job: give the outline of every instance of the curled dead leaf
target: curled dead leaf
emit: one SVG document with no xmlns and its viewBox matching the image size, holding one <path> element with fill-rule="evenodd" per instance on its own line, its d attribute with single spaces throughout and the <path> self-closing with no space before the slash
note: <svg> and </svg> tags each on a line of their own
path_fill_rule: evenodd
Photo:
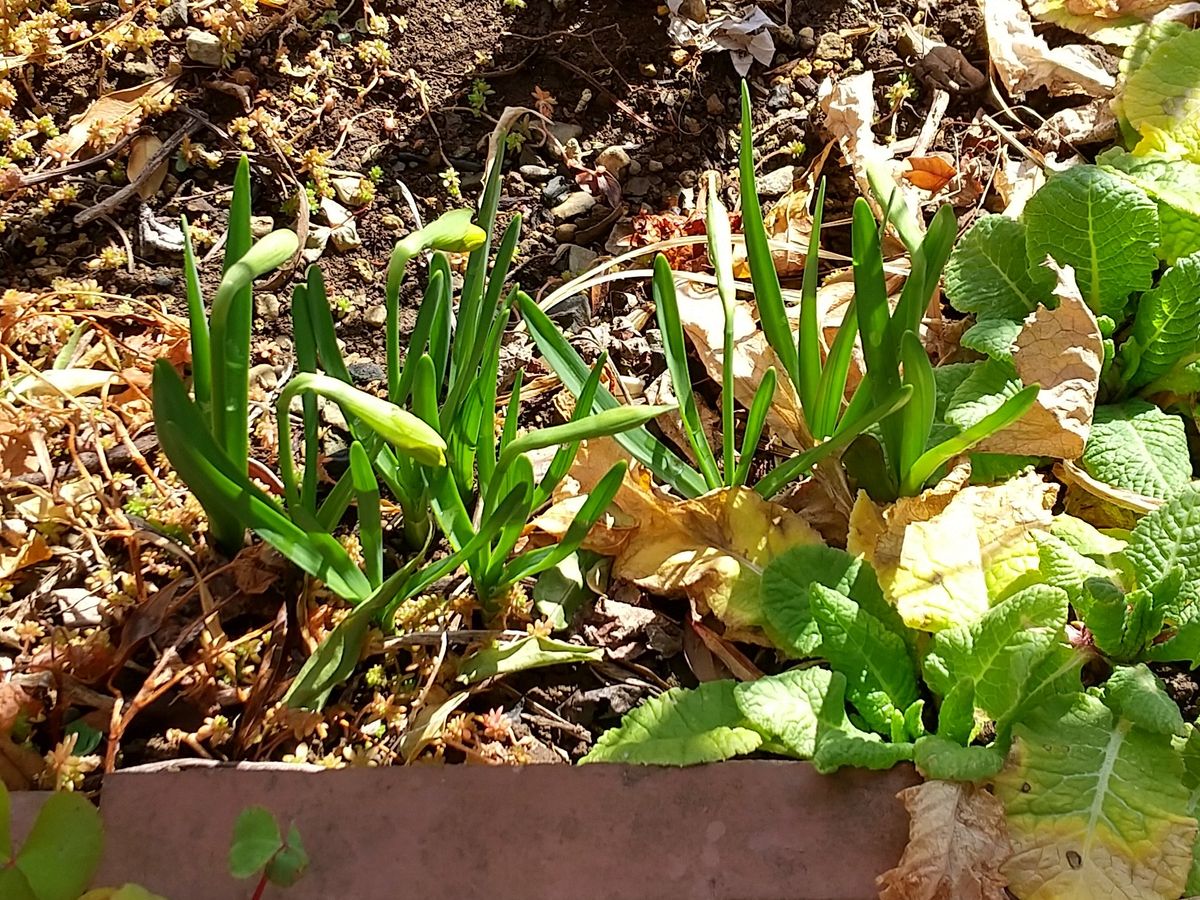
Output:
<svg viewBox="0 0 1200 900">
<path fill-rule="evenodd" d="M 999 869 L 1012 853 L 1003 806 L 995 796 L 983 788 L 968 784 L 943 781 L 931 781 L 902 790 L 898 795 L 910 815 L 909 842 L 898 865 L 877 878 L 881 900 L 1005 900 L 1007 880 Z"/>
<path fill-rule="evenodd" d="M 150 160 L 163 146 L 162 141 L 152 133 L 136 137 L 131 144 L 127 166 L 127 173 L 131 183 L 136 183 Z M 163 159 L 138 187 L 138 193 L 142 200 L 148 200 L 154 196 L 162 186 L 168 170 L 168 159 Z"/>
<path fill-rule="evenodd" d="M 983 441 L 977 448 L 982 451 L 1070 459 L 1082 456 L 1090 431 L 1104 355 L 1103 342 L 1096 319 L 1074 285 L 1073 272 L 1068 268 L 1060 271 L 1059 306 L 1052 310 L 1041 306 L 1027 317 L 1015 344 L 1013 363 L 1024 385 L 1039 384 L 1041 388 L 1034 406 L 1017 422 Z"/>
<path fill-rule="evenodd" d="M 910 157 L 906 160 L 910 168 L 901 174 L 903 178 L 920 189 L 935 193 L 945 188 L 957 176 L 957 169 L 949 161 L 938 155 L 932 155 L 925 157 Z"/>
<path fill-rule="evenodd" d="M 1034 33 L 1031 19 L 1021 0 L 982 0 L 981 5 L 984 17 L 990 58 L 1005 88 L 1012 96 L 1019 97 L 1032 90 L 1046 88 L 1051 95 L 1058 96 L 1083 93 L 1096 97 L 1110 97 L 1115 86 L 1115 76 L 1104 66 L 1104 51 L 1097 47 L 1078 45 L 1068 45 L 1051 48 L 1045 39 Z"/>
<path fill-rule="evenodd" d="M 179 75 L 171 74 L 134 87 L 111 92 L 97 99 L 82 113 L 72 119 L 68 131 L 46 143 L 47 151 L 61 161 L 69 160 L 87 144 L 101 149 L 138 128 L 146 109 L 165 104 Z"/>
<path fill-rule="evenodd" d="M 710 612 L 725 625 L 725 637 L 767 642 L 760 629 L 763 622 L 759 598 L 759 583 L 762 569 L 770 558 L 795 545 L 823 543 L 817 533 L 798 515 L 744 487 L 717 490 L 692 500 L 679 500 L 656 488 L 642 469 L 633 466 L 618 491 L 608 518 L 594 527 L 584 547 L 613 556 L 612 577 L 626 579 L 647 590 L 666 596 L 687 596 L 699 616 Z M 555 504 L 531 524 L 554 537 L 561 537 L 578 507 L 578 496 L 589 491 L 614 455 L 610 438 L 582 446 L 570 476 L 558 493 Z"/>
</svg>

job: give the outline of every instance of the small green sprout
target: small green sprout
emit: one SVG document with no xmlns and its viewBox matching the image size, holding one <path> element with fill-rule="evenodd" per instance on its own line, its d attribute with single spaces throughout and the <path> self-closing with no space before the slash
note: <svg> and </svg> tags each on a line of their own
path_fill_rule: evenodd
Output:
<svg viewBox="0 0 1200 900">
<path fill-rule="evenodd" d="M 917 89 L 911 76 L 907 73 L 901 73 L 897 78 L 896 82 L 887 89 L 885 93 L 890 108 L 894 111 L 905 101 L 911 99 L 917 95 Z"/>
<path fill-rule="evenodd" d="M 467 96 L 468 105 L 477 115 L 483 111 L 486 106 L 487 98 L 493 95 L 494 91 L 486 80 L 477 78 L 473 80 L 469 94 Z"/>
<path fill-rule="evenodd" d="M 261 872 L 253 897 L 257 900 L 262 896 L 269 882 L 285 888 L 291 886 L 302 876 L 308 865 L 309 859 L 303 847 L 298 829 L 294 824 L 289 825 L 286 841 L 282 836 L 279 825 L 270 811 L 260 806 L 253 806 L 244 810 L 236 821 L 228 859 L 229 872 L 236 878 L 243 880 Z"/>
<path fill-rule="evenodd" d="M 453 199 L 461 199 L 461 181 L 458 171 L 452 166 L 448 166 L 440 175 L 442 183 L 447 192 Z"/>
<path fill-rule="evenodd" d="M 378 184 L 383 179 L 384 173 L 381 167 L 377 165 L 373 165 L 367 172 L 367 176 L 373 183 Z"/>
</svg>

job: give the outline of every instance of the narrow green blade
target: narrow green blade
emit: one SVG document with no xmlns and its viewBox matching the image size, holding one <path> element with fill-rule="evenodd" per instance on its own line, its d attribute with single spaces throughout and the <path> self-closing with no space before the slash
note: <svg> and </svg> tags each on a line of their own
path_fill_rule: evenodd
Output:
<svg viewBox="0 0 1200 900">
<path fill-rule="evenodd" d="M 795 384 L 800 383 L 799 365 L 796 344 L 791 332 L 777 272 L 773 260 L 755 184 L 752 139 L 751 103 L 748 84 L 743 79 L 741 89 L 741 135 L 739 153 L 739 170 L 742 205 L 742 223 L 747 255 L 762 329 L 789 378 Z"/>
<path fill-rule="evenodd" d="M 656 475 L 685 497 L 698 497 L 707 490 L 707 484 L 703 476 L 643 427 L 622 432 L 615 437 L 619 445 Z M 529 296 L 522 292 L 516 297 L 521 314 L 544 357 L 568 389 L 578 397 L 590 373 L 589 368 L 546 315 Z M 596 394 L 594 406 L 602 410 L 617 408 L 619 404 L 605 386 L 601 385 Z"/>
</svg>

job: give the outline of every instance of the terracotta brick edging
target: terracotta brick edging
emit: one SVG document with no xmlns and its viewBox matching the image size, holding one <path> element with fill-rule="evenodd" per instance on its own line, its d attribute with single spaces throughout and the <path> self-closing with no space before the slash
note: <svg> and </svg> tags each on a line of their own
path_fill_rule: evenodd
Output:
<svg viewBox="0 0 1200 900">
<path fill-rule="evenodd" d="M 233 900 L 250 897 L 253 885 L 230 878 L 225 863 L 234 820 L 245 806 L 259 804 L 298 826 L 312 865 L 298 883 L 285 891 L 271 886 L 265 897 L 280 900 L 442 900 L 863 900 L 877 895 L 873 879 L 898 861 L 908 837 L 908 818 L 895 793 L 920 780 L 910 766 L 879 772 L 848 770 L 821 777 L 807 763 L 749 760 L 680 769 L 604 765 L 507 767 L 425 766 L 309 772 L 290 766 L 171 766 L 150 771 L 125 770 L 106 777 L 100 798 L 107 846 L 98 885 L 135 881 L 171 900 Z"/>
</svg>

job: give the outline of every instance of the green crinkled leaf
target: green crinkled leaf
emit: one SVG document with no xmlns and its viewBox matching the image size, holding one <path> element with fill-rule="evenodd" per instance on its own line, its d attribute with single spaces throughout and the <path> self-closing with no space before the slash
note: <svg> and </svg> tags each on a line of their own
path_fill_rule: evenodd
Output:
<svg viewBox="0 0 1200 900">
<path fill-rule="evenodd" d="M 907 638 L 910 634 L 893 607 L 884 598 L 873 569 L 863 559 L 854 557 L 844 551 L 822 545 L 806 545 L 792 548 L 773 558 L 763 571 L 760 589 L 767 636 L 782 650 L 798 658 L 815 655 L 820 645 L 820 633 L 809 606 L 808 587 L 814 582 L 818 582 L 854 600 L 886 624 L 890 629 Z"/>
<path fill-rule="evenodd" d="M 1072 605 L 1078 605 L 1083 597 L 1083 586 L 1086 579 L 1116 579 L 1116 572 L 1102 565 L 1091 558 L 1080 553 L 1062 539 L 1052 534 L 1036 533 L 1032 536 L 1039 548 L 1039 575 L 1042 582 L 1065 591 Z"/>
<path fill-rule="evenodd" d="M 1178 592 L 1176 614 L 1180 620 L 1189 621 L 1197 618 L 1196 600 L 1200 598 L 1200 485 L 1192 484 L 1158 509 L 1144 516 L 1133 529 L 1126 554 L 1141 584 L 1151 585 L 1163 579 L 1173 568 L 1180 567 L 1183 572 L 1183 580 Z"/>
<path fill-rule="evenodd" d="M 604 656 L 601 649 L 588 647 L 540 636 L 531 635 L 509 642 L 496 644 L 478 651 L 461 661 L 459 668 L 459 679 L 470 685 L 489 677 L 558 664 L 599 661 Z"/>
<path fill-rule="evenodd" d="M 1178 367 L 1149 386 L 1150 390 L 1170 393 L 1186 397 L 1200 394 L 1200 360 Z"/>
<path fill-rule="evenodd" d="M 1097 156 L 1097 163 L 1125 178 L 1140 188 L 1158 204 L 1160 235 L 1159 256 L 1169 263 L 1200 249 L 1200 164 L 1162 153 L 1134 155 L 1120 148 L 1113 148 Z"/>
<path fill-rule="evenodd" d="M 962 312 L 975 312 L 978 319 L 1020 319 L 1037 308 L 1040 301 L 1049 300 L 1054 281 L 1052 274 L 1037 262 L 1030 267 L 1026 254 L 1026 226 L 1020 221 L 1001 215 L 984 215 L 956 243 L 945 269 L 945 292 L 952 306 Z"/>
<path fill-rule="evenodd" d="M 1149 732 L 1117 716 L 1096 697 L 1080 692 L 1028 711 L 1013 728 L 1014 744 L 1005 767 L 995 779 L 995 793 L 1005 807 L 1013 853 L 1002 871 L 1009 879 L 1009 889 L 1018 897 L 1075 898 L 1178 898 L 1183 891 L 1198 826 L 1189 809 L 1189 793 L 1183 782 L 1184 766 L 1168 735 Z"/>
<path fill-rule="evenodd" d="M 946 422 L 961 431 L 967 430 L 998 409 L 1008 399 L 1025 387 L 1010 361 L 987 360 L 974 365 L 973 371 L 955 390 L 949 402 L 944 417 Z"/>
<path fill-rule="evenodd" d="M 1104 686 L 1104 703 L 1117 715 L 1150 732 L 1182 736 L 1186 735 L 1184 720 L 1177 704 L 1167 694 L 1160 680 L 1145 664 L 1116 667 Z"/>
<path fill-rule="evenodd" d="M 968 679 L 974 681 L 974 705 L 996 722 L 1010 719 L 1032 686 L 1031 676 L 1038 662 L 1055 646 L 1063 644 L 1068 605 L 1067 592 L 1045 585 L 1035 585 L 1019 592 L 991 609 L 977 622 L 944 630 L 935 635 L 925 662 L 926 679 L 933 690 L 945 696 L 959 680 Z"/>
<path fill-rule="evenodd" d="M 977 730 L 977 721 L 975 713 L 975 687 L 974 680 L 970 678 L 963 678 L 956 681 L 942 699 L 938 714 L 937 734 L 942 737 L 958 745 L 967 745 L 973 738 Z M 951 681 L 947 675 L 943 674 L 943 682 Z"/>
<path fill-rule="evenodd" d="M 1140 388 L 1171 371 L 1181 360 L 1195 353 L 1200 339 L 1200 253 L 1182 258 L 1162 276 L 1157 286 L 1143 295 L 1138 302 L 1132 333 L 1122 346 L 1118 356 L 1123 379 L 1130 387 Z"/>
<path fill-rule="evenodd" d="M 903 639 L 854 601 L 818 582 L 809 587 L 810 609 L 820 631 L 822 656 L 829 660 L 832 668 L 847 678 L 846 696 L 871 727 L 883 733 L 890 731 L 894 713 L 901 713 L 917 700 L 918 696 L 913 660 Z"/>
<path fill-rule="evenodd" d="M 1194 87 L 1200 82 L 1200 32 L 1186 30 L 1165 40 L 1158 40 L 1126 79 L 1120 97 L 1120 113 L 1143 138 L 1134 152 L 1161 151 L 1200 162 L 1200 99 Z"/>
<path fill-rule="evenodd" d="M 1023 321 L 999 318 L 979 320 L 963 333 L 960 339 L 961 346 L 974 350 L 996 360 L 1010 361 L 1013 353 L 1013 346 L 1023 327 Z"/>
<path fill-rule="evenodd" d="M 1143 191 L 1112 173 L 1095 166 L 1081 165 L 1057 174 L 1035 193 L 1024 208 L 1023 219 L 1027 228 L 1027 263 L 1032 267 L 1040 266 L 1049 255 L 1061 266 L 1072 265 L 1082 296 L 1095 313 L 1121 319 L 1130 294 L 1150 288 L 1158 263 L 1157 252 L 1159 225 L 1156 205 Z"/>
<path fill-rule="evenodd" d="M 1144 587 L 1124 594 L 1112 581 L 1101 578 L 1092 578 L 1084 582 L 1082 598 L 1074 605 L 1091 634 L 1095 647 L 1112 660 L 1131 661 L 1142 656 L 1150 643 L 1163 629 L 1163 613 L 1156 606 L 1152 592 Z"/>
<path fill-rule="evenodd" d="M 1000 749 L 990 746 L 965 746 L 938 735 L 928 735 L 918 739 L 913 746 L 913 760 L 918 770 L 926 779 L 974 782 L 988 778 L 1000 771 L 1004 764 L 1004 754 Z"/>
<path fill-rule="evenodd" d="M 1187 486 L 1191 478 L 1191 464 L 1183 422 L 1180 417 L 1163 412 L 1158 407 L 1141 400 L 1129 400 L 1120 404 L 1100 406 L 1095 409 L 1091 431 L 1080 461 L 1084 469 L 1095 478 L 1114 486 L 1160 499 L 1167 499 Z"/>
<path fill-rule="evenodd" d="M 1118 537 L 1102 532 L 1084 520 L 1067 514 L 1063 514 L 1053 517 L 1049 530 L 1050 534 L 1061 539 L 1077 552 L 1090 557 L 1098 562 L 1108 563 L 1113 555 L 1122 553 L 1126 546 L 1126 541 Z"/>
<path fill-rule="evenodd" d="M 1184 763 L 1184 784 L 1189 793 L 1189 814 L 1195 818 L 1200 812 L 1200 730 L 1191 725 L 1186 725 L 1187 735 L 1186 739 L 1176 739 L 1174 743 Z M 1193 857 L 1184 893 L 1190 897 L 1200 892 L 1200 838 L 1193 845 Z"/>
<path fill-rule="evenodd" d="M 744 718 L 755 730 L 770 736 L 771 744 L 797 758 L 809 759 L 814 755 L 817 739 L 819 718 L 826 702 L 841 710 L 844 706 L 845 678 L 838 673 L 822 668 L 797 669 L 739 684 L 734 691 L 735 701 Z"/>
<path fill-rule="evenodd" d="M 823 707 L 819 717 L 816 749 L 812 760 L 815 769 L 825 775 L 845 766 L 878 770 L 889 769 L 899 762 L 912 759 L 913 744 L 908 742 L 892 743 L 885 742 L 879 735 L 861 730 L 849 720 L 844 707 L 828 701 Z"/>
<path fill-rule="evenodd" d="M 763 742 L 762 734 L 748 726 L 735 700 L 735 681 L 723 680 L 704 683 L 694 690 L 675 688 L 647 701 L 624 716 L 619 726 L 603 733 L 581 763 L 618 763 L 683 766 L 723 760 L 758 749 Z"/>
</svg>

